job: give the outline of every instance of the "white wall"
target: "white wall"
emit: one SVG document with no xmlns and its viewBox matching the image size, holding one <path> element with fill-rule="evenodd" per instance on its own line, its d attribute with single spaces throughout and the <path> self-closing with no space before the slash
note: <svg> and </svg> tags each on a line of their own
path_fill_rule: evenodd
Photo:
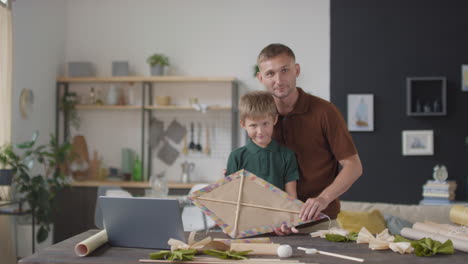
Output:
<svg viewBox="0 0 468 264">
<path fill-rule="evenodd" d="M 325 99 L 329 99 L 329 49 L 330 41 L 329 0 L 312 1 L 302 0 L 286 1 L 271 0 L 241 1 L 221 0 L 199 0 L 195 1 L 179 0 L 67 0 L 65 61 L 89 61 L 93 63 L 99 76 L 110 76 L 112 60 L 129 60 L 131 71 L 134 75 L 149 75 L 149 66 L 145 63 L 148 56 L 156 52 L 168 55 L 172 65 L 168 73 L 172 75 L 210 76 L 233 76 L 239 79 L 242 89 L 263 89 L 253 76 L 253 66 L 256 62 L 256 57 L 262 48 L 271 43 L 283 43 L 291 47 L 296 54 L 297 62 L 301 64 L 302 73 L 297 84 L 308 91 Z M 106 166 L 120 166 L 120 148 L 129 146 L 137 151 L 140 143 L 139 128 L 139 115 L 112 113 L 82 113 L 83 120 L 82 129 L 73 133 L 83 133 L 87 138 L 89 151 L 98 150 L 103 156 Z M 194 161 L 198 166 L 193 180 L 214 181 L 225 164 L 230 149 L 221 148 L 218 155 L 209 158 L 195 153 L 181 158 L 171 167 L 166 166 L 156 159 L 152 162 L 157 173 L 164 169 L 172 180 L 178 180 L 180 173 L 179 163 L 185 160 Z M 221 115 L 207 116 L 209 125 L 218 124 L 216 146 L 228 145 L 230 128 L 223 122 L 230 117 Z M 187 125 L 193 120 L 197 122 L 201 119 L 195 114 L 183 117 L 177 117 Z M 173 117 L 173 113 L 165 113 L 158 118 L 165 120 L 166 127 Z M 200 94 L 200 102 L 204 98 Z M 104 126 L 97 127 L 99 123 Z"/>
<path fill-rule="evenodd" d="M 65 59 L 65 22 L 66 0 L 20 0 L 13 3 L 13 64 L 12 141 L 16 143 L 28 140 L 32 135 L 33 131 L 38 130 L 40 134 L 39 143 L 48 142 L 50 133 L 55 133 L 55 81 L 57 76 L 62 74 L 60 70 Z M 25 121 L 21 116 L 18 105 L 20 93 L 23 88 L 31 89 L 34 94 L 34 103 L 30 116 Z"/>
<path fill-rule="evenodd" d="M 155 52 L 162 52 L 169 56 L 173 67 L 170 72 L 177 75 L 214 76 L 221 75 L 236 76 L 250 89 L 260 88 L 259 84 L 252 78 L 252 67 L 260 50 L 269 43 L 279 42 L 290 46 L 294 51 L 303 71 L 298 84 L 308 91 L 326 99 L 329 99 L 329 63 L 330 43 L 329 0 L 295 0 L 291 1 L 269 0 L 199 0 L 195 1 L 179 0 L 68 0 L 67 24 L 66 61 L 85 60 L 93 62 L 97 67 L 97 75 L 108 76 L 111 72 L 111 61 L 116 60 L 128 60 L 137 75 L 149 75 L 149 69 L 145 61 L 148 56 Z"/>
</svg>

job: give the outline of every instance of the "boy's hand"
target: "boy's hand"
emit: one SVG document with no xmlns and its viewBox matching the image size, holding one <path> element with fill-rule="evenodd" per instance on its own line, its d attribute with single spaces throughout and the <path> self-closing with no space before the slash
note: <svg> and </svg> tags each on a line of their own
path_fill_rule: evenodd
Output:
<svg viewBox="0 0 468 264">
<path fill-rule="evenodd" d="M 276 228 L 274 229 L 274 233 L 279 236 L 283 236 L 288 235 L 292 233 L 298 233 L 299 231 L 294 227 L 288 227 L 287 225 L 283 224 L 282 225 L 280 228 Z"/>
</svg>

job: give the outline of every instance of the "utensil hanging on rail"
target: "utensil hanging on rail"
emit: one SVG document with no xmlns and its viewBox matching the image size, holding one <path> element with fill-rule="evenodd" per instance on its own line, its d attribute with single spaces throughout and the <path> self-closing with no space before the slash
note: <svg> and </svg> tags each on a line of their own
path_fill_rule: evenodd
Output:
<svg viewBox="0 0 468 264">
<path fill-rule="evenodd" d="M 194 140 L 194 124 L 192 121 L 190 124 L 191 138 L 191 140 L 189 144 L 189 147 L 187 147 L 191 150 L 195 150 L 196 146 Z"/>
<path fill-rule="evenodd" d="M 211 154 L 210 141 L 209 127 L 210 126 L 206 125 L 206 141 L 204 151 L 205 154 L 209 156 Z"/>
<path fill-rule="evenodd" d="M 196 150 L 200 152 L 202 152 L 201 139 L 202 128 L 201 123 L 198 123 L 198 136 L 197 134 L 198 138 L 198 144 L 196 144 Z"/>
</svg>

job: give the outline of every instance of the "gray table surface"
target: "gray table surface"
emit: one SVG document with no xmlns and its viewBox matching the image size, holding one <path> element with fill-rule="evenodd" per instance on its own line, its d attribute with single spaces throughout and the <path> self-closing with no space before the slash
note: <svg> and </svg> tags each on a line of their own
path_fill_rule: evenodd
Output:
<svg viewBox="0 0 468 264">
<path fill-rule="evenodd" d="M 283 237 L 271 236 L 272 242 L 283 244 L 288 244 L 292 246 L 294 250 L 292 258 L 308 263 L 360 263 L 323 255 L 305 255 L 302 251 L 295 249 L 299 246 L 313 248 L 324 251 L 346 255 L 365 259 L 365 263 L 396 263 L 400 264 L 409 263 L 468 263 L 468 253 L 457 251 L 452 255 L 438 255 L 430 257 L 418 257 L 413 254 L 407 254 L 403 255 L 390 251 L 373 251 L 369 249 L 367 244 L 330 242 L 321 238 L 312 238 L 308 235 L 292 235 Z M 54 263 L 71 264 L 92 263 L 99 264 L 122 263 L 139 263 L 138 259 L 147 259 L 149 253 L 159 251 L 151 249 L 130 248 L 112 247 L 106 244 L 99 248 L 87 257 L 80 257 L 76 256 L 73 250 L 75 245 L 99 231 L 100 230 L 89 230 L 38 252 L 31 256 L 21 259 L 18 263 L 25 264 L 39 264 Z M 213 232 L 208 234 L 214 238 L 228 238 L 225 234 L 218 232 Z M 196 236 L 196 240 L 203 239 L 202 234 Z"/>
</svg>

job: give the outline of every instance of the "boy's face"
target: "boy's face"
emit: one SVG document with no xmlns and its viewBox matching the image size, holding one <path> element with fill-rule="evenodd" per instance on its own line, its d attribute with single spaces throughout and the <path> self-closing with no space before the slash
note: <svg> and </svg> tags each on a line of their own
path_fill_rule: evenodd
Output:
<svg viewBox="0 0 468 264">
<path fill-rule="evenodd" d="M 296 79 L 300 73 L 300 65 L 295 63 L 294 59 L 286 54 L 281 54 L 277 56 L 264 61 L 259 64 L 259 70 L 260 70 L 257 74 L 258 79 L 275 98 L 281 99 L 285 98 L 293 92 L 296 87 Z"/>
<path fill-rule="evenodd" d="M 253 119 L 251 118 L 245 118 L 245 120 L 240 122 L 241 126 L 247 131 L 249 138 L 251 138 L 254 143 L 263 148 L 267 146 L 271 141 L 273 130 L 274 125 L 277 121 L 277 115 L 274 117 L 268 115 L 268 116 L 261 117 Z"/>
</svg>

